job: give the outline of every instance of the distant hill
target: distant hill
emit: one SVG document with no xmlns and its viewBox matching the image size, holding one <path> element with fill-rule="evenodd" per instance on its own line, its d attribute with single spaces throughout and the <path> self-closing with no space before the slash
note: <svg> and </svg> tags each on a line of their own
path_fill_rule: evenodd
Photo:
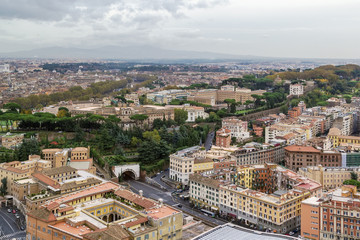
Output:
<svg viewBox="0 0 360 240">
<path fill-rule="evenodd" d="M 57 47 L 41 48 L 27 51 L 23 51 L 4 53 L 0 53 L 0 58 L 59 58 L 64 59 L 68 58 L 93 59 L 121 59 L 125 60 L 152 59 L 244 59 L 244 58 L 248 59 L 257 58 L 252 56 L 241 56 L 226 54 L 207 52 L 187 51 L 169 50 L 147 46 L 125 47 L 108 46 L 94 49 L 70 48 Z"/>
</svg>

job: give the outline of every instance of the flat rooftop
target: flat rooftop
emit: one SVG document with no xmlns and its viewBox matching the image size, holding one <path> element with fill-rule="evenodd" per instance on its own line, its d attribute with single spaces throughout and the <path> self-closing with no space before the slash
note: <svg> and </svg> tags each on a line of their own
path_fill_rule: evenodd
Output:
<svg viewBox="0 0 360 240">
<path fill-rule="evenodd" d="M 262 240 L 260 239 L 268 240 L 291 239 L 297 239 L 297 238 L 285 235 L 276 234 L 272 233 L 268 233 L 252 230 L 247 229 L 230 223 L 219 226 L 208 231 L 192 239 L 193 240 L 217 240 L 221 239 L 232 240 Z"/>
<path fill-rule="evenodd" d="M 152 210 L 147 210 L 146 213 L 146 215 L 155 219 L 159 219 L 175 214 L 180 212 L 176 210 L 167 206 L 161 206 L 163 207 L 155 208 L 150 209 Z"/>
</svg>

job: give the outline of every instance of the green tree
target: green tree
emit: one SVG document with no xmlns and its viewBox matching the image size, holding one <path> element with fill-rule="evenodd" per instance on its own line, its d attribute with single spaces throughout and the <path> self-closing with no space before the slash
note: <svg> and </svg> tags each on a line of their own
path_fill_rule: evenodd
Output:
<svg viewBox="0 0 360 240">
<path fill-rule="evenodd" d="M 0 194 L 1 196 L 5 196 L 7 193 L 7 178 L 5 177 L 6 178 L 2 178 L 1 181 Z"/>
<path fill-rule="evenodd" d="M 157 143 L 159 143 L 161 139 L 161 138 L 158 131 L 155 129 L 152 131 L 145 131 L 143 134 L 143 138 L 149 140 L 153 141 Z"/>
<path fill-rule="evenodd" d="M 345 180 L 343 183 L 343 185 L 351 185 L 356 186 L 359 190 L 360 186 L 360 181 L 354 180 L 355 179 L 351 179 L 349 180 Z"/>
<path fill-rule="evenodd" d="M 352 171 L 350 174 L 351 174 L 351 178 L 352 180 L 356 180 L 357 182 L 358 178 L 358 174 L 356 172 Z"/>
<path fill-rule="evenodd" d="M 288 109 L 287 105 L 284 105 L 280 107 L 280 112 L 281 112 L 286 115 L 287 115 L 288 111 Z"/>
<path fill-rule="evenodd" d="M 177 124 L 180 125 L 184 124 L 188 117 L 188 112 L 186 110 L 180 109 L 174 109 L 174 119 Z"/>
<path fill-rule="evenodd" d="M 27 160 L 29 155 L 40 155 L 41 153 L 40 147 L 38 141 L 35 139 L 30 139 L 28 140 L 24 140 L 20 147 L 19 148 L 19 154 L 18 152 L 19 161 L 23 161 Z"/>
<path fill-rule="evenodd" d="M 21 111 L 21 107 L 18 103 L 10 102 L 11 103 L 7 103 L 2 106 L 4 107 L 2 108 L 7 109 L 13 112 L 19 112 Z"/>
<path fill-rule="evenodd" d="M 227 113 L 230 113 L 231 110 L 230 107 L 232 104 L 236 104 L 236 103 L 235 99 L 225 99 L 224 101 L 227 105 Z"/>
</svg>

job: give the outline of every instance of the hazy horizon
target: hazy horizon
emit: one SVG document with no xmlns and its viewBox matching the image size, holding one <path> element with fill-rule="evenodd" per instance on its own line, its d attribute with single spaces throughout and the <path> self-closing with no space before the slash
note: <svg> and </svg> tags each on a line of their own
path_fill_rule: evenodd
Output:
<svg viewBox="0 0 360 240">
<path fill-rule="evenodd" d="M 1 3 L 0 14 L 0 53 L 22 51 L 50 47 L 93 49 L 109 46 L 150 46 L 169 50 L 207 52 L 236 55 L 246 55 L 266 57 L 360 59 L 360 50 L 357 46 L 360 35 L 356 27 L 360 22 L 357 11 L 360 7 L 360 2 L 353 0 L 323 0 L 313 1 L 307 0 L 292 2 L 281 0 L 268 1 L 262 0 L 245 0 L 241 1 L 231 0 L 156 0 L 152 1 L 140 0 L 105 0 L 100 2 L 92 0 L 36 1 L 23 0 L 15 1 L 6 0 Z"/>
</svg>

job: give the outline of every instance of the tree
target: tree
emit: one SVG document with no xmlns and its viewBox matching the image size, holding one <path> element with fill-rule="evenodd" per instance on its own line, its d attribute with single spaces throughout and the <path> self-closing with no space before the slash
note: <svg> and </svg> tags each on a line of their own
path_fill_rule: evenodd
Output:
<svg viewBox="0 0 360 240">
<path fill-rule="evenodd" d="M 60 109 L 62 110 L 59 110 L 56 116 L 59 118 L 68 117 L 72 116 L 71 115 L 69 112 L 64 109 Z"/>
<path fill-rule="evenodd" d="M 353 171 L 349 174 L 351 174 L 351 179 L 354 180 L 358 180 L 358 174 L 355 172 Z"/>
<path fill-rule="evenodd" d="M 180 109 L 174 109 L 174 119 L 177 124 L 180 125 L 184 124 L 188 117 L 188 112 L 186 110 Z"/>
<path fill-rule="evenodd" d="M 155 129 L 152 131 L 145 131 L 143 134 L 143 138 L 149 140 L 153 141 L 157 143 L 159 143 L 161 139 L 161 138 L 158 131 Z"/>
<path fill-rule="evenodd" d="M 138 149 L 139 156 L 139 160 L 144 164 L 154 164 L 160 160 L 168 157 L 171 151 L 171 147 L 164 141 L 162 140 L 158 143 L 152 140 L 148 141 L 145 141 L 141 143 Z"/>
<path fill-rule="evenodd" d="M 148 120 L 148 115 L 142 114 L 135 114 L 131 116 L 130 115 L 130 119 L 135 121 L 136 123 L 137 126 L 139 123 L 143 124 L 143 123 L 147 118 Z"/>
<path fill-rule="evenodd" d="M 0 194 L 1 196 L 5 196 L 7 193 L 7 178 L 5 177 L 1 179 L 1 184 L 2 184 L 0 188 Z"/>
<path fill-rule="evenodd" d="M 230 107 L 232 104 L 236 104 L 236 103 L 235 99 L 225 99 L 224 101 L 227 105 L 227 113 L 230 113 L 230 109 L 231 111 Z"/>
<path fill-rule="evenodd" d="M 4 107 L 2 108 L 7 109 L 13 112 L 19 112 L 21 111 L 21 107 L 18 103 L 10 102 L 11 103 L 7 103 L 2 106 Z"/>
<path fill-rule="evenodd" d="M 288 109 L 287 105 L 284 105 L 280 107 L 280 112 L 281 112 L 286 115 L 287 115 L 288 111 Z"/>
<path fill-rule="evenodd" d="M 356 188 L 360 188 L 360 182 L 356 180 L 352 179 L 350 180 L 346 180 L 342 183 L 345 185 L 352 185 L 358 187 Z"/>
<path fill-rule="evenodd" d="M 28 140 L 24 140 L 20 147 L 19 148 L 18 155 L 19 159 L 17 160 L 22 161 L 23 161 L 27 160 L 29 155 L 40 155 L 41 153 L 40 147 L 38 141 L 35 139 L 32 139 Z"/>
</svg>

